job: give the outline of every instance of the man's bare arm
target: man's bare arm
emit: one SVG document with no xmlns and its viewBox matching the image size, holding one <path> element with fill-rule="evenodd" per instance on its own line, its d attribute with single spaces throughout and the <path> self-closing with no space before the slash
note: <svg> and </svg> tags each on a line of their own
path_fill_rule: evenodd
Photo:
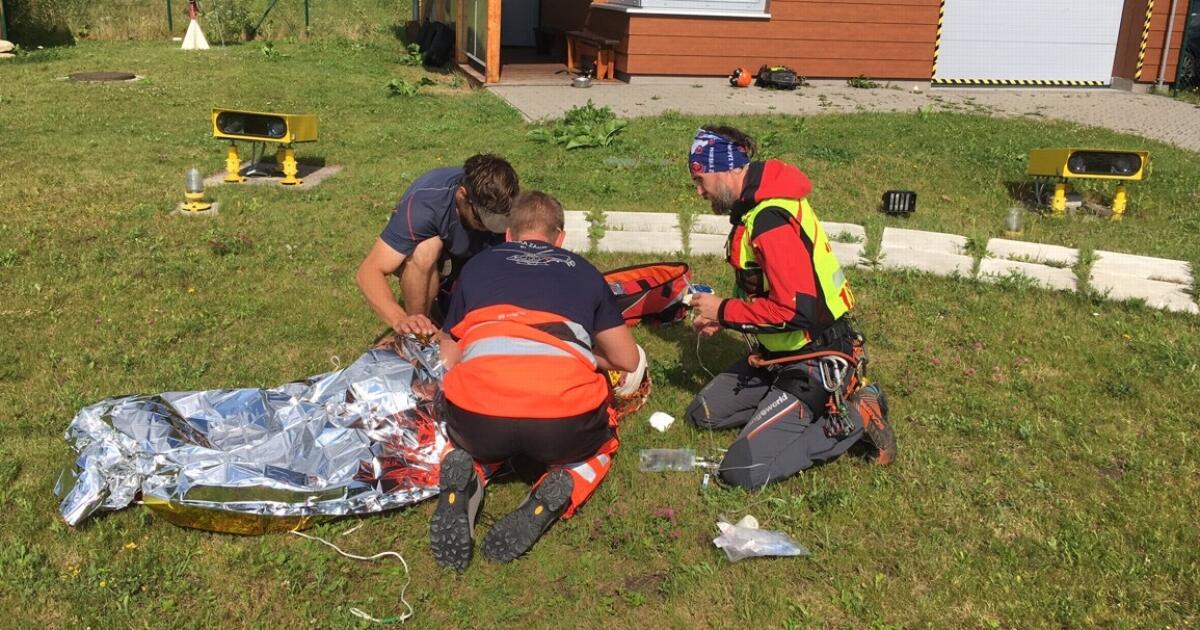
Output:
<svg viewBox="0 0 1200 630">
<path fill-rule="evenodd" d="M 441 238 L 434 237 L 420 242 L 410 258 L 396 251 L 379 238 L 359 267 L 356 276 L 356 281 L 368 303 L 382 321 L 398 332 L 429 334 L 437 331 L 428 318 L 429 309 L 437 286 L 437 262 L 440 257 L 442 246 Z M 401 287 L 405 306 L 401 307 L 391 289 L 386 276 L 401 270 Z"/>
<path fill-rule="evenodd" d="M 638 368 L 639 360 L 639 355 L 635 341 L 628 327 L 621 325 L 595 333 L 595 355 L 600 368 L 606 370 L 615 370 L 625 372 L 632 372 Z"/>
</svg>

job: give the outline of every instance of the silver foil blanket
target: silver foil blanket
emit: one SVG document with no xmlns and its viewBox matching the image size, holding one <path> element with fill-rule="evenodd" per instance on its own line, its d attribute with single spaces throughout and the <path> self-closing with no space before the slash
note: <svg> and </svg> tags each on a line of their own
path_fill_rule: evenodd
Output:
<svg viewBox="0 0 1200 630">
<path fill-rule="evenodd" d="M 270 389 L 243 389 L 179 392 L 111 398 L 80 410 L 65 433 L 78 455 L 74 467 L 62 475 L 55 492 L 65 497 L 59 510 L 66 523 L 76 526 L 98 510 L 119 510 L 140 497 L 147 506 L 176 524 L 210 530 L 247 534 L 303 528 L 322 518 L 379 512 L 412 504 L 437 494 L 438 464 L 449 444 L 437 409 L 443 370 L 436 347 L 407 338 L 389 347 L 370 350 L 344 369 Z"/>
</svg>

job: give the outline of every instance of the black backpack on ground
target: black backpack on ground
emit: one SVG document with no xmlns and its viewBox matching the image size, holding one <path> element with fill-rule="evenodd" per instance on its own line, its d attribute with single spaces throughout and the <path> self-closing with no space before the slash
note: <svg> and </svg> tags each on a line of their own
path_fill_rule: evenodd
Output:
<svg viewBox="0 0 1200 630">
<path fill-rule="evenodd" d="M 422 28 L 418 42 L 423 55 L 423 62 L 425 66 L 434 67 L 442 67 L 448 63 L 453 52 L 455 37 L 453 28 L 442 22 L 428 21 Z"/>
<path fill-rule="evenodd" d="M 763 65 L 759 70 L 756 76 L 756 85 L 760 87 L 776 89 L 792 90 L 802 85 L 803 79 L 793 70 L 785 66 L 773 66 Z"/>
</svg>

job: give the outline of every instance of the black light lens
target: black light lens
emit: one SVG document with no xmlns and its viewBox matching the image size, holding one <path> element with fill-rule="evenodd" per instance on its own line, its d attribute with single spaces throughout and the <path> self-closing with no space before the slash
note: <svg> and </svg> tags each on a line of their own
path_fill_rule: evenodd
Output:
<svg viewBox="0 0 1200 630">
<path fill-rule="evenodd" d="M 287 123 L 282 117 L 265 115 L 235 112 L 222 112 L 218 114 L 216 123 L 218 130 L 224 134 L 276 138 L 283 138 L 287 132 Z"/>
<path fill-rule="evenodd" d="M 906 216 L 911 214 L 916 211 L 917 193 L 913 191 L 892 190 L 883 193 L 881 211 L 890 215 L 901 215 Z"/>
<path fill-rule="evenodd" d="M 1110 175 L 1131 176 L 1137 173 L 1142 167 L 1142 160 L 1140 155 L 1134 153 L 1114 152 L 1078 151 L 1072 154 L 1067 163 L 1068 170 L 1073 174 L 1086 175 Z"/>
</svg>

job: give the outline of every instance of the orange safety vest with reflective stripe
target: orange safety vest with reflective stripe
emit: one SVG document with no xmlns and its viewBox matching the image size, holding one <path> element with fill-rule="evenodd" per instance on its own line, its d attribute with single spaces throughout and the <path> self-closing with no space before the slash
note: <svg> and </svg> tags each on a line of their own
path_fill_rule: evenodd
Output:
<svg viewBox="0 0 1200 630">
<path fill-rule="evenodd" d="M 443 389 L 446 399 L 458 407 L 477 414 L 517 419 L 555 419 L 580 415 L 599 408 L 610 396 L 608 377 L 598 372 L 590 335 L 583 327 L 557 314 L 509 305 L 494 305 L 470 311 L 451 331 L 463 349 L 462 360 L 445 375 Z"/>
</svg>

